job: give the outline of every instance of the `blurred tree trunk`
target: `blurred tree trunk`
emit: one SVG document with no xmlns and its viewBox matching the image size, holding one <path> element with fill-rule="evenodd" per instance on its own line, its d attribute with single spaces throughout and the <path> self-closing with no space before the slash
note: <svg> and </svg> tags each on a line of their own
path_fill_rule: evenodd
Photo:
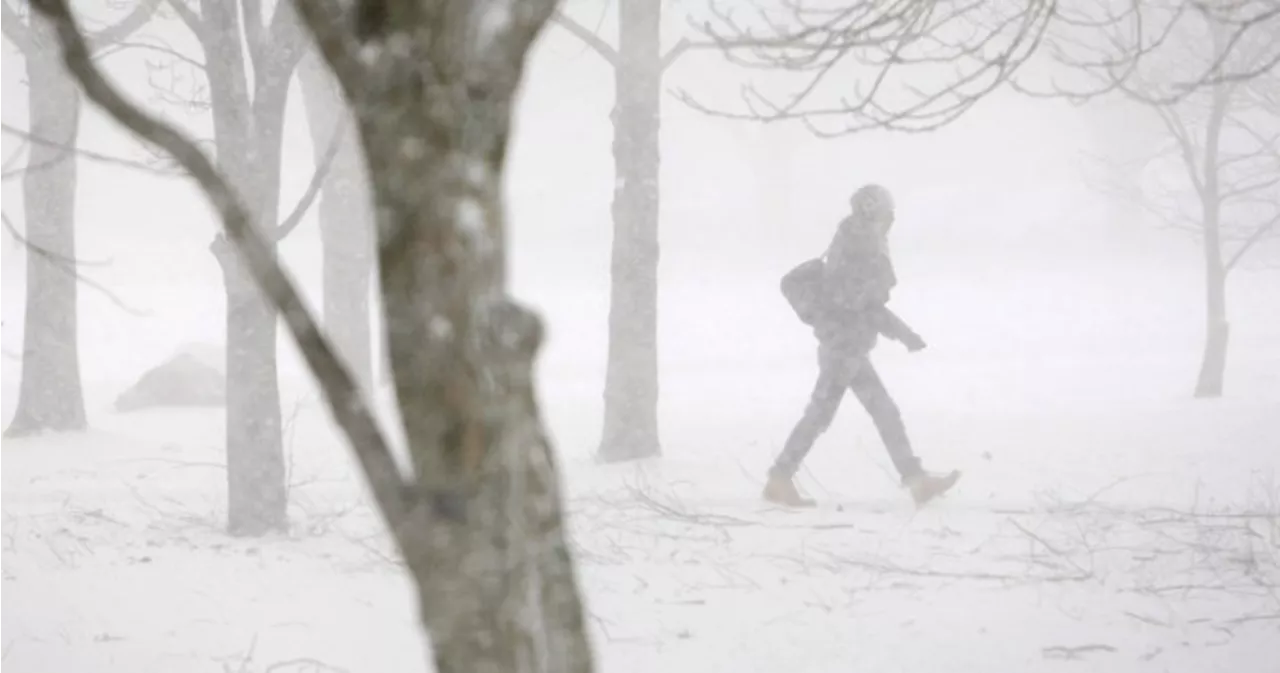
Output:
<svg viewBox="0 0 1280 673">
<path fill-rule="evenodd" d="M 392 374 L 412 468 L 411 503 L 394 502 L 405 487 L 392 478 L 378 478 L 394 468 L 367 471 L 418 586 L 422 618 L 431 639 L 436 669 L 442 673 L 470 671 L 588 673 L 593 663 L 564 524 L 557 471 L 535 397 L 533 364 L 543 336 L 540 321 L 508 296 L 502 184 L 512 111 L 529 47 L 554 9 L 555 0 L 526 0 L 513 6 L 493 0 L 444 0 L 427 10 L 416 0 L 387 1 L 381 13 L 362 15 L 352 34 L 334 26 L 321 5 L 298 0 L 355 113 L 370 178 L 376 224 L 379 281 Z M 334 397 L 335 415 L 344 406 Z"/>
<path fill-rule="evenodd" d="M 661 455 L 658 421 L 659 382 L 658 369 L 658 319 L 660 119 L 662 56 L 660 41 L 661 3 L 645 0 L 619 0 L 619 43 L 615 73 L 614 147 L 615 183 L 608 352 L 604 398 L 604 424 L 598 459 L 615 462 Z"/>
<path fill-rule="evenodd" d="M 323 251 L 323 317 L 326 330 L 364 390 L 373 392 L 373 373 L 370 307 L 370 285 L 373 257 L 373 249 L 368 188 L 354 129 L 344 125 L 343 135 L 320 197 L 318 217 Z M 318 55 L 305 57 L 298 70 L 317 166 L 321 161 L 334 129 L 347 112 L 341 93 L 331 72 Z"/>
</svg>

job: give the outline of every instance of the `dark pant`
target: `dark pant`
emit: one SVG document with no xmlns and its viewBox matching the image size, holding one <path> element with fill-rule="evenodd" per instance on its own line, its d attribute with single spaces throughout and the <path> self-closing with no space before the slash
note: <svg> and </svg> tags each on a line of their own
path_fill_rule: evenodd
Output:
<svg viewBox="0 0 1280 673">
<path fill-rule="evenodd" d="M 851 390 L 870 415 L 899 475 L 904 479 L 921 473 L 920 461 L 913 453 L 900 412 L 868 358 L 865 354 L 843 352 L 838 349 L 824 345 L 819 348 L 819 375 L 804 414 L 789 436 L 783 450 L 771 470 L 771 475 L 784 478 L 792 478 L 818 437 L 828 429 L 836 414 L 846 391 Z"/>
</svg>

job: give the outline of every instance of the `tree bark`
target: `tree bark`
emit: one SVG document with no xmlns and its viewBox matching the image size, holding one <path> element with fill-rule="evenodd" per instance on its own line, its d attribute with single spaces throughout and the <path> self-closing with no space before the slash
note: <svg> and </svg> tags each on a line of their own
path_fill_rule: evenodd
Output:
<svg viewBox="0 0 1280 673">
<path fill-rule="evenodd" d="M 370 297 L 373 250 L 369 197 L 364 167 L 358 149 L 355 129 L 344 126 L 342 138 L 320 196 L 318 217 L 322 244 L 323 320 L 327 332 L 364 391 L 373 391 L 373 372 Z M 317 164 L 321 161 L 335 128 L 347 113 L 341 94 L 331 72 L 318 56 L 309 56 L 300 64 L 298 72 Z"/>
<path fill-rule="evenodd" d="M 80 95 L 75 82 L 69 78 L 55 52 L 37 47 L 26 55 L 29 84 L 29 117 L 32 136 L 48 142 L 31 142 L 28 161 L 29 170 L 23 176 L 26 237 L 33 248 L 26 250 L 26 295 L 21 384 L 14 418 L 4 433 L 9 437 L 46 431 L 83 431 L 87 426 L 78 351 L 78 294 L 77 290 L 75 212 L 78 169 L 73 149 L 77 141 L 80 105 Z M 38 44 L 51 45 L 53 36 L 42 20 L 34 20 L 29 27 Z"/>
<path fill-rule="evenodd" d="M 597 458 L 608 463 L 660 456 L 658 354 L 659 185 L 661 75 L 660 24 L 661 4 L 650 0 L 620 0 L 618 61 L 615 71 L 616 103 L 614 118 L 615 195 L 612 210 L 614 233 L 612 248 L 608 354 L 604 395 L 604 424 Z"/>
<path fill-rule="evenodd" d="M 255 536 L 287 530 L 287 488 L 278 379 L 278 317 L 224 237 L 220 234 L 210 248 L 222 268 L 226 293 L 226 437 L 229 534 L 239 536 Z M 217 162 L 248 207 L 253 226 L 260 230 L 275 255 L 274 227 L 278 217 L 284 115 L 293 68 L 254 64 L 252 86 L 246 74 L 237 3 L 202 2 L 202 15 L 208 35 L 203 37 L 213 119 Z"/>
<path fill-rule="evenodd" d="M 564 527 L 558 479 L 534 395 L 533 362 L 543 337 L 539 320 L 507 295 L 502 183 L 511 113 L 528 48 L 554 10 L 554 0 L 451 0 L 425 7 L 410 0 L 385 3 L 386 15 L 365 16 L 353 37 L 328 28 L 329 15 L 306 0 L 298 1 L 353 106 L 372 183 L 382 300 L 393 379 L 414 474 L 412 489 L 422 506 L 400 526 L 394 511 L 387 514 L 419 588 L 422 618 L 432 641 L 437 671 L 588 673 L 593 664 Z"/>
<path fill-rule="evenodd" d="M 234 535 L 254 536 L 287 529 L 287 486 L 283 452 L 282 417 L 279 398 L 277 314 L 268 304 L 221 235 L 211 247 L 223 271 L 227 294 L 226 317 L 226 339 L 227 405 L 225 418 L 228 486 L 228 532 Z M 278 207 L 280 147 L 284 105 L 254 117 L 255 123 L 275 127 L 273 131 L 259 127 L 254 149 L 242 149 L 252 162 L 228 173 L 239 184 L 258 227 L 274 222 Z M 229 143 L 218 142 L 218 157 L 228 156 Z"/>
</svg>

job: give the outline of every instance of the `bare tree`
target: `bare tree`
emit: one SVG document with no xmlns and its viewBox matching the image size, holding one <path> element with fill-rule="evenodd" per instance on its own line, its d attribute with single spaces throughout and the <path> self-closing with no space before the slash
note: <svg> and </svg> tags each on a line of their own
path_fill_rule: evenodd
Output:
<svg viewBox="0 0 1280 673">
<path fill-rule="evenodd" d="M 508 298 L 504 275 L 504 221 L 500 188 L 511 112 L 529 46 L 552 13 L 555 0 L 392 0 L 359 3 L 353 17 L 329 0 L 298 0 L 297 4 L 340 82 L 357 119 L 377 210 L 381 286 L 398 399 L 413 466 L 413 478 L 403 477 L 365 401 L 276 261 L 269 237 L 254 224 L 256 215 L 194 144 L 171 126 L 153 118 L 123 98 L 96 72 L 64 0 L 40 0 L 38 6 L 56 21 L 67 65 L 91 98 L 139 136 L 170 151 L 200 183 L 219 212 L 247 272 L 284 319 L 323 386 L 332 413 L 354 447 L 381 510 L 417 582 L 423 621 L 430 637 L 437 670 L 447 673 L 466 671 L 588 673 L 593 667 L 572 561 L 566 541 L 555 464 L 537 411 L 532 364 L 543 334 L 537 317 Z"/>
<path fill-rule="evenodd" d="M 1208 322 L 1205 352 L 1196 395 L 1220 395 L 1228 335 L 1225 310 L 1225 276 L 1245 253 L 1275 228 L 1274 214 L 1258 201 L 1260 192 L 1276 186 L 1271 180 L 1223 188 L 1221 169 L 1245 159 L 1224 156 L 1221 142 L 1233 96 L 1246 84 L 1269 80 L 1280 61 L 1280 5 L 1273 0 L 1099 0 L 1070 3 L 1042 0 L 1028 2 L 907 0 L 893 3 L 850 0 L 816 6 L 803 0 L 781 0 L 769 8 L 755 5 L 745 21 L 733 11 L 713 5 L 714 18 L 701 28 L 730 61 L 750 69 L 799 73 L 801 84 L 789 93 L 772 95 L 751 84 L 743 90 L 743 105 L 737 110 L 711 108 L 684 92 L 683 101 L 710 114 L 744 119 L 800 121 L 817 135 L 841 135 L 877 128 L 914 132 L 935 129 L 957 119 L 990 93 L 1006 85 L 1028 94 L 1085 100 L 1120 92 L 1154 107 L 1178 143 L 1201 204 L 1198 227 L 1204 235 Z M 1239 250 L 1225 258 L 1223 221 L 1227 198 L 1247 195 L 1254 200 L 1252 207 L 1264 211 L 1259 224 L 1247 224 Z M 1214 27 L 1210 57 L 1149 77 L 1151 66 L 1178 60 L 1189 47 L 1183 35 L 1206 22 Z M 1193 131 L 1176 111 L 1197 97 L 1210 100 L 1199 147 L 1192 143 Z M 1037 84 L 1024 67 L 1040 56 L 1066 79 Z M 1275 148 L 1276 136 L 1256 136 L 1257 146 Z"/>
<path fill-rule="evenodd" d="M 374 382 L 370 309 L 370 285 L 374 256 L 370 198 L 356 134 L 345 118 L 349 116 L 340 87 L 319 54 L 302 59 L 298 72 L 317 164 L 322 163 L 334 129 L 342 125 L 344 129 L 320 198 L 318 213 L 323 259 L 323 317 L 326 331 L 350 366 L 364 390 L 372 391 Z"/>
<path fill-rule="evenodd" d="M 76 86 L 61 66 L 52 28 L 38 17 L 27 23 L 6 0 L 0 3 L 3 10 L 3 34 L 24 56 L 28 77 L 28 113 L 31 143 L 23 176 L 26 243 L 45 254 L 29 255 L 26 261 L 26 293 L 21 384 L 14 417 L 4 434 L 11 437 L 42 431 L 73 431 L 87 428 L 79 362 L 77 274 L 66 263 L 76 257 L 74 208 L 77 183 L 77 160 L 73 151 L 79 131 L 80 98 Z M 148 22 L 160 0 L 141 0 L 126 16 L 85 38 L 92 54 L 123 40 Z"/>
<path fill-rule="evenodd" d="M 1227 306 L 1227 276 L 1266 238 L 1280 234 L 1280 97 L 1280 73 L 1262 72 L 1248 79 L 1220 79 L 1185 97 L 1166 102 L 1158 95 L 1163 83 L 1170 81 L 1173 72 L 1193 71 L 1215 61 L 1248 73 L 1265 61 L 1267 44 L 1255 41 L 1231 43 L 1232 27 L 1210 12 L 1201 13 L 1202 23 L 1179 32 L 1179 56 L 1128 77 L 1118 84 L 1129 97 L 1150 109 L 1168 136 L 1167 151 L 1182 169 L 1181 179 L 1158 187 L 1152 195 L 1143 197 L 1146 206 L 1174 228 L 1192 232 L 1201 239 L 1205 279 L 1206 339 L 1194 393 L 1198 397 L 1218 397 L 1223 393 L 1229 338 Z M 1229 48 L 1234 50 L 1230 57 L 1222 56 Z"/>
<path fill-rule="evenodd" d="M 890 3 L 862 0 L 816 5 L 799 0 L 781 0 L 775 5 L 751 5 L 744 20 L 741 5 L 710 3 L 712 18 L 699 26 L 706 39 L 716 43 L 730 62 L 752 71 L 778 71 L 798 74 L 800 85 L 785 93 L 774 93 L 752 82 L 743 87 L 741 105 L 731 110 L 705 105 L 687 92 L 680 92 L 681 99 L 692 107 L 714 115 L 740 119 L 802 122 L 816 135 L 842 135 L 876 127 L 912 131 L 935 128 L 956 119 L 986 95 L 1001 85 L 1029 59 L 1046 33 L 1057 4 L 1049 0 L 1020 3 L 913 0 Z M 932 82 L 928 88 L 916 82 Z"/>
<path fill-rule="evenodd" d="M 307 50 L 307 38 L 290 3 L 280 1 L 267 16 L 260 0 L 199 0 L 198 13 L 183 0 L 168 1 L 201 46 L 213 123 L 215 151 L 221 171 L 231 179 L 273 248 L 300 220 L 291 216 L 283 225 L 276 225 L 279 210 L 283 127 L 290 82 L 296 66 Z M 238 535 L 256 535 L 287 528 L 287 494 L 277 367 L 277 316 L 240 263 L 225 237 L 220 234 L 210 247 L 222 268 L 226 290 L 226 355 L 227 389 L 226 435 L 228 494 L 228 531 Z"/>
<path fill-rule="evenodd" d="M 717 45 L 729 61 L 752 71 L 793 73 L 800 84 L 780 93 L 752 82 L 743 87 L 742 104 L 732 109 L 706 105 L 685 91 L 680 96 L 689 105 L 710 114 L 740 119 L 801 122 L 819 136 L 844 135 L 877 128 L 914 132 L 935 129 L 957 119 L 986 96 L 1007 84 L 1030 94 L 1083 99 L 1112 92 L 1145 60 L 1177 48 L 1169 39 L 1202 9 L 1214 13 L 1229 30 L 1224 55 L 1234 54 L 1238 42 L 1273 33 L 1280 22 L 1280 7 L 1271 0 L 1242 0 L 1220 4 L 1207 0 L 1094 0 L 1087 2 L 972 0 L 909 0 L 887 3 L 870 0 L 848 0 L 817 4 L 799 0 L 779 0 L 772 4 L 711 3 L 713 18 L 699 26 L 706 39 Z M 1225 57 L 1169 81 L 1154 97 L 1170 103 L 1214 82 L 1248 79 L 1273 69 L 1280 58 L 1280 45 L 1250 68 L 1232 69 Z M 1078 76 L 1045 84 L 1022 70 L 1039 56 Z"/>
<path fill-rule="evenodd" d="M 661 45 L 662 3 L 650 0 L 618 0 L 619 39 L 617 48 L 561 11 L 554 21 L 589 47 L 615 70 L 615 106 L 611 116 L 614 129 L 615 190 L 612 208 L 613 230 L 608 348 L 604 397 L 605 405 L 602 439 L 596 456 L 605 462 L 618 462 L 661 455 L 658 415 L 659 386 L 657 337 L 660 185 L 660 118 L 663 74 L 691 45 L 685 40 L 664 51 Z"/>
</svg>

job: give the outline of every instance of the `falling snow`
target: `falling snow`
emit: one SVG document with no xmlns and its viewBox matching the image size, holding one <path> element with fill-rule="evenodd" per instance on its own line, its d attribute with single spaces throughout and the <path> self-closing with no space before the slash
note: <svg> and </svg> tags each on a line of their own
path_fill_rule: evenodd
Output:
<svg viewBox="0 0 1280 673">
<path fill-rule="evenodd" d="M 930 133 L 817 137 L 798 119 L 760 125 L 694 110 L 695 104 L 737 111 L 748 82 L 803 91 L 801 74 L 734 67 L 709 49 L 691 48 L 665 66 L 654 58 L 683 37 L 701 45 L 681 13 L 712 22 L 704 6 L 620 0 L 599 31 L 625 74 L 662 73 L 643 101 L 561 21 L 540 34 L 525 64 L 504 171 L 457 150 L 441 157 L 459 192 L 430 203 L 434 225 L 414 242 L 444 240 L 474 256 L 508 262 L 509 296 L 485 293 L 475 311 L 496 321 L 501 346 L 519 346 L 528 323 L 503 312 L 510 298 L 533 309 L 547 330 L 536 364 L 537 408 L 563 477 L 565 509 L 599 671 L 1003 671 L 1177 673 L 1272 671 L 1280 635 L 1280 297 L 1280 228 L 1270 225 L 1280 164 L 1267 140 L 1280 134 L 1264 78 L 1227 125 L 1228 192 L 1251 192 L 1223 212 L 1224 260 L 1252 241 L 1224 281 L 1229 336 L 1220 397 L 1193 396 L 1206 343 L 1206 285 L 1199 180 L 1168 147 L 1205 141 L 1204 127 L 1173 134 L 1162 115 L 1132 100 L 1101 98 L 1080 105 L 998 89 L 953 124 Z M 3 661 L 8 673 L 187 671 L 431 671 L 413 581 L 293 337 L 277 327 L 278 376 L 258 371 L 257 385 L 277 396 L 289 531 L 260 537 L 228 536 L 227 368 L 260 356 L 251 346 L 227 353 L 227 278 L 207 245 L 218 230 L 212 211 L 187 182 L 139 165 L 147 154 L 98 107 L 33 99 L 59 82 L 21 42 L 30 27 L 6 14 L 5 129 L 41 129 L 39 115 L 79 110 L 78 154 L 69 158 L 5 130 L 5 224 L 78 264 L 27 270 L 45 258 L 3 234 L 3 413 L 6 426 L 18 415 L 23 380 L 45 382 L 38 399 L 58 403 L 77 395 L 30 354 L 49 344 L 23 337 L 29 324 L 72 325 L 89 429 L 3 439 Z M 882 334 L 869 355 L 926 469 L 964 471 L 953 491 L 919 508 L 908 498 L 871 415 L 848 394 L 794 479 L 817 507 L 791 511 L 761 499 L 769 470 L 810 401 L 820 369 L 815 330 L 801 323 L 778 290 L 783 273 L 826 252 L 860 185 L 884 184 L 896 205 L 891 231 L 873 252 L 893 258 L 890 308 L 928 344 L 916 353 Z M 341 113 L 337 84 L 328 103 L 291 88 L 280 141 L 279 220 L 293 210 L 319 176 L 324 190 L 276 254 L 342 358 L 354 360 L 344 321 L 369 326 L 372 373 L 347 411 L 373 410 L 408 475 L 408 441 L 388 359 L 379 252 L 402 232 L 401 209 L 374 208 L 358 143 L 322 177 L 308 124 Z M 172 44 L 184 59 L 114 47 L 96 62 L 148 107 L 199 139 L 225 131 L 208 117 L 201 48 L 180 21 L 157 20 L 126 42 Z M 662 455 L 612 465 L 599 461 L 607 400 L 655 398 L 651 406 L 624 407 L 630 420 L 653 415 Z M 489 56 L 534 3 L 465 2 L 471 39 L 460 48 Z M 397 135 L 387 154 L 416 168 L 379 185 L 399 196 L 428 194 L 421 170 L 447 142 L 427 133 Z M 350 54 L 360 68 L 421 52 L 407 27 Z M 821 111 L 856 98 L 855 71 L 837 68 L 806 104 Z M 935 66 L 886 96 L 884 112 L 939 83 L 951 68 Z M 609 116 L 631 94 L 628 120 L 651 108 L 657 147 Z M 76 301 L 59 314 L 46 294 L 71 274 L 80 274 Z M 79 3 L 84 25 L 105 27 L 127 11 Z M 431 311 L 425 338 L 448 343 L 462 327 Z M 600 8 L 578 1 L 558 9 L 591 31 Z M 1177 58 L 1189 59 L 1213 41 L 1193 30 Z M 1180 118 L 1197 125 L 1210 117 L 1193 94 Z M 656 179 L 615 176 L 641 156 Z M 54 233 L 69 203 L 76 244 Z M 289 39 L 272 37 L 255 58 L 280 56 Z M 521 617 L 539 639 L 547 620 L 534 609 Z M 808 123 L 852 122 L 847 116 L 820 113 Z M 1047 60 L 1035 73 L 1072 77 Z M 512 498 L 511 521 L 533 517 Z M 1280 36 L 1276 19 L 1257 28 Z"/>
</svg>

